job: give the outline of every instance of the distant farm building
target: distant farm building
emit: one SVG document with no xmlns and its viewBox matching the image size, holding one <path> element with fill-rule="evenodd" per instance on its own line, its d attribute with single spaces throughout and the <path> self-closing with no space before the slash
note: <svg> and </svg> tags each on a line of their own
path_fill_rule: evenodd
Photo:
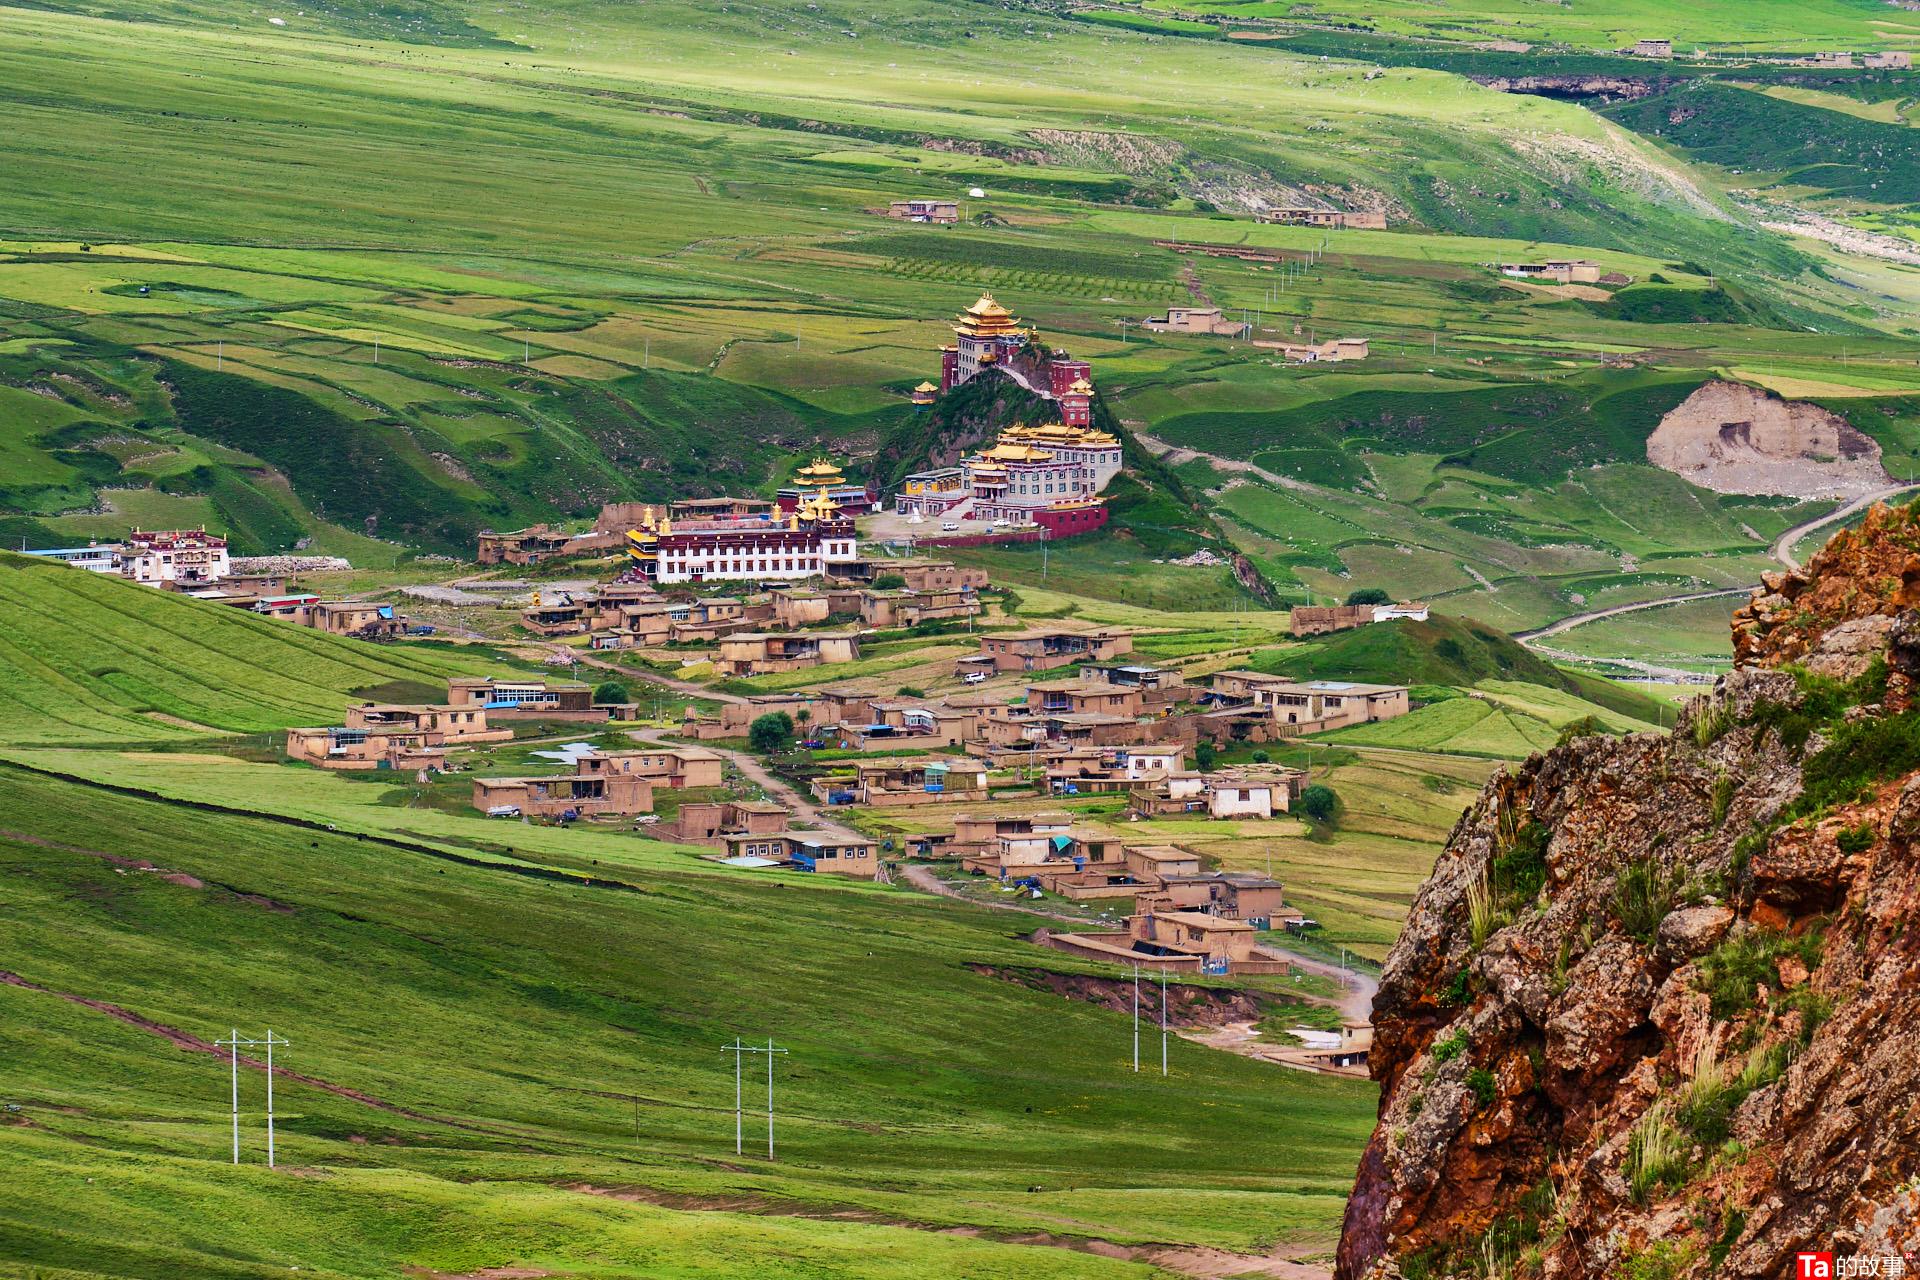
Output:
<svg viewBox="0 0 1920 1280">
<path fill-rule="evenodd" d="M 1913 65 L 1913 54 L 1907 51 L 1888 51 L 1863 55 L 1862 65 L 1869 69 L 1911 69 Z"/>
<path fill-rule="evenodd" d="M 1499 264 L 1498 269 L 1502 275 L 1512 278 L 1562 285 L 1573 284 L 1599 284 L 1604 274 L 1600 265 L 1590 260 L 1550 259 L 1539 263 L 1515 263 Z"/>
<path fill-rule="evenodd" d="M 647 779 L 631 775 L 589 775 L 577 774 L 542 777 L 475 778 L 473 782 L 472 806 L 490 816 L 515 816 L 571 819 L 592 816 L 629 816 L 652 812 L 654 787 Z"/>
<path fill-rule="evenodd" d="M 1384 621 L 1398 620 L 1425 621 L 1429 616 L 1428 606 L 1417 601 L 1399 604 L 1373 604 L 1326 606 L 1297 606 L 1290 611 L 1290 628 L 1293 635 L 1302 637 L 1329 633 Z"/>
<path fill-rule="evenodd" d="M 1672 40 L 1663 38 L 1639 39 L 1631 49 L 1621 51 L 1634 56 L 1665 60 L 1671 60 L 1674 55 Z"/>
<path fill-rule="evenodd" d="M 716 672 L 731 676 L 748 676 L 795 670 L 826 664 L 851 662 L 859 658 L 859 641 L 857 632 L 805 634 L 740 632 L 720 638 L 714 665 Z"/>
<path fill-rule="evenodd" d="M 495 677 L 450 679 L 448 700 L 453 709 L 478 709 L 498 720 L 554 719 L 581 722 L 606 721 L 610 716 L 606 709 L 593 707 L 591 688 L 583 684 L 553 681 L 538 677 L 507 678 Z"/>
<path fill-rule="evenodd" d="M 1141 324 L 1150 331 L 1240 337 L 1246 335 L 1251 327 L 1247 322 L 1224 319 L 1221 309 L 1216 307 L 1169 307 L 1164 318 L 1147 318 Z"/>
<path fill-rule="evenodd" d="M 1370 353 L 1368 338 L 1339 338 L 1317 343 L 1304 343 L 1262 340 L 1254 343 L 1257 347 L 1278 351 L 1289 361 L 1294 363 L 1347 362 L 1367 359 Z"/>
<path fill-rule="evenodd" d="M 958 201 L 946 199 L 908 199 L 889 202 L 888 217 L 919 223 L 946 225 L 957 224 L 960 220 Z"/>
<path fill-rule="evenodd" d="M 1344 210 L 1301 206 L 1272 208 L 1256 213 L 1256 221 L 1273 224 L 1313 226 L 1328 229 L 1366 229 L 1385 230 L 1388 225 L 1387 214 L 1376 210 Z"/>
</svg>

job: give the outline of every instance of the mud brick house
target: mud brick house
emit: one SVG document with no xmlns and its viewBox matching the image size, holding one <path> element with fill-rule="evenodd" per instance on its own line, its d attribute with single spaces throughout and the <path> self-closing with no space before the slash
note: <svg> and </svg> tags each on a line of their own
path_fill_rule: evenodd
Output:
<svg viewBox="0 0 1920 1280">
<path fill-rule="evenodd" d="M 910 560 L 883 567 L 887 571 L 897 573 L 903 578 L 905 587 L 915 592 L 970 590 L 978 591 L 989 586 L 988 570 L 977 568 L 961 568 L 948 561 L 932 560 Z"/>
<path fill-rule="evenodd" d="M 411 770 L 443 768 L 447 757 L 444 747 L 429 744 L 426 732 L 403 729 L 369 729 L 341 727 L 288 729 L 285 752 L 291 759 L 323 768 L 341 770 Z"/>
<path fill-rule="evenodd" d="M 390 704 L 369 702 L 347 709 L 344 727 L 351 730 L 419 734 L 428 746 L 462 746 L 480 743 L 506 741 L 512 738 L 512 730 L 489 724 L 489 711 L 484 706 L 468 705 Z"/>
<path fill-rule="evenodd" d="M 652 833 L 664 839 L 719 848 L 726 847 L 726 838 L 732 836 L 770 836 L 786 831 L 790 826 L 791 814 L 784 806 L 765 802 L 727 800 L 715 801 L 685 802 L 680 805 L 672 822 L 656 826 Z"/>
<path fill-rule="evenodd" d="M 1066 629 L 1037 628 L 1014 633 L 983 635 L 980 640 L 980 656 L 990 660 L 997 671 L 1042 671 L 1055 669 L 1079 662 L 1104 662 L 1132 651 L 1132 638 L 1130 634 L 1105 630 L 1085 631 Z"/>
<path fill-rule="evenodd" d="M 547 525 L 537 525 L 509 532 L 482 531 L 478 536 L 477 559 L 481 565 L 509 564 L 516 565 L 532 565 L 567 553 L 573 535 Z"/>
<path fill-rule="evenodd" d="M 1245 921 L 1193 911 L 1157 910 L 1140 911 L 1129 917 L 1127 932 L 1062 934 L 1044 930 L 1036 932 L 1034 941 L 1075 955 L 1143 968 L 1222 976 L 1247 975 L 1284 975 L 1292 971 L 1290 963 L 1277 953 L 1266 950 L 1256 942 L 1254 926 Z"/>
<path fill-rule="evenodd" d="M 1137 900 L 1139 910 L 1172 910 L 1195 911 L 1248 922 L 1258 928 L 1271 928 L 1286 921 L 1304 918 L 1301 912 L 1285 904 L 1282 883 L 1259 874 L 1242 872 L 1215 872 L 1200 874 L 1171 874 L 1163 877 L 1160 890 L 1141 894 Z"/>
<path fill-rule="evenodd" d="M 1101 714 L 1137 719 L 1142 713 L 1142 692 L 1136 688 L 1099 682 L 1078 681 L 1058 682 L 1034 682 L 1026 687 L 1027 706 L 1032 714 Z"/>
<path fill-rule="evenodd" d="M 1181 745 L 1129 745 L 1093 748 L 1073 748 L 1051 756 L 1046 763 L 1048 790 L 1053 793 L 1084 794 L 1127 791 L 1160 781 L 1182 769 L 1185 751 Z"/>
<path fill-rule="evenodd" d="M 1052 837 L 1067 834 L 1071 825 L 1069 815 L 1055 812 L 1038 812 L 1028 815 L 995 816 L 955 815 L 952 832 L 929 834 L 908 839 L 908 847 L 917 856 L 931 858 L 961 858 L 985 855 L 999 848 L 1004 840 L 1014 845 L 1024 841 L 1047 843 Z"/>
<path fill-rule="evenodd" d="M 879 874 L 881 863 L 876 842 L 868 838 L 841 832 L 787 830 L 766 834 L 744 833 L 726 834 L 721 839 L 729 859 L 765 865 L 791 865 L 799 870 L 873 878 Z"/>
<path fill-rule="evenodd" d="M 491 816 L 555 817 L 630 816 L 653 811 L 653 784 L 645 778 L 627 774 L 577 774 L 559 776 L 480 778 L 473 779 L 473 807 Z"/>
<path fill-rule="evenodd" d="M 591 630 L 598 611 L 597 600 L 591 595 L 575 595 L 564 593 L 551 597 L 536 592 L 531 603 L 521 611 L 520 625 L 532 634 L 548 637 L 584 634 Z"/>
<path fill-rule="evenodd" d="M 449 703 L 456 708 L 480 708 L 496 721 L 548 719 L 578 722 L 603 722 L 611 718 L 607 709 L 593 707 L 591 689 L 584 684 L 548 680 L 540 677 L 464 677 L 449 679 Z"/>
<path fill-rule="evenodd" d="M 851 662 L 859 658 L 859 638 L 856 632 L 801 634 L 743 632 L 721 637 L 714 665 L 717 672 L 731 676 L 746 676 L 802 669 L 821 665 Z"/>
<path fill-rule="evenodd" d="M 914 759 L 855 761 L 852 774 L 832 775 L 814 780 L 812 790 L 819 799 L 831 804 L 852 803 L 876 807 L 901 807 L 955 803 L 977 803 L 987 798 L 987 770 L 976 761 L 956 759 Z"/>
<path fill-rule="evenodd" d="M 576 770 L 584 776 L 632 776 L 646 779 L 654 786 L 675 789 L 720 787 L 724 780 L 723 757 L 704 748 L 685 746 L 660 746 L 643 750 L 609 752 L 593 751 L 577 756 Z"/>
</svg>

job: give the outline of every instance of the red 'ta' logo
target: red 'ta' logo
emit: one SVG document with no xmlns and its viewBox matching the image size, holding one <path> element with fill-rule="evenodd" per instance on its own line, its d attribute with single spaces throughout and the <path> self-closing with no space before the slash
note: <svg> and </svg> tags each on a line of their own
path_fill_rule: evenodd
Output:
<svg viewBox="0 0 1920 1280">
<path fill-rule="evenodd" d="M 1800 1252 L 1795 1255 L 1795 1280 L 1832 1280 L 1835 1275 L 1834 1256 L 1831 1252 Z"/>
</svg>

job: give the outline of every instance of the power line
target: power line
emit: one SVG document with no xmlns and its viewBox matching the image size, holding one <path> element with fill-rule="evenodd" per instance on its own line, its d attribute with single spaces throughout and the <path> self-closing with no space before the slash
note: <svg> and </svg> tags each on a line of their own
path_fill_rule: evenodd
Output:
<svg viewBox="0 0 1920 1280">
<path fill-rule="evenodd" d="M 275 1035 L 269 1028 L 264 1039 L 240 1036 L 236 1028 L 231 1030 L 229 1039 L 214 1041 L 215 1046 L 230 1047 L 231 1104 L 232 1122 L 232 1164 L 240 1164 L 239 1047 L 244 1046 L 265 1046 L 267 1161 L 269 1168 L 275 1167 L 275 1150 L 272 1053 L 275 1045 L 287 1046 L 289 1041 Z"/>
<path fill-rule="evenodd" d="M 751 1053 L 767 1054 L 767 1153 L 770 1161 L 775 1155 L 773 1056 L 787 1054 L 788 1050 L 775 1047 L 775 1042 L 770 1038 L 765 1047 L 744 1044 L 737 1038 L 733 1044 L 723 1046 L 722 1051 L 734 1053 L 736 1061 L 736 1155 L 743 1154 L 743 1055 Z"/>
</svg>

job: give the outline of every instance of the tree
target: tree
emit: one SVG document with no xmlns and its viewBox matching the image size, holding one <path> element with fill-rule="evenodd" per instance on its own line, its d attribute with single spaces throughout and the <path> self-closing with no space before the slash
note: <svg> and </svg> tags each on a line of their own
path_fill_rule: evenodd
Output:
<svg viewBox="0 0 1920 1280">
<path fill-rule="evenodd" d="M 593 703 L 598 704 L 623 704 L 629 701 L 629 691 L 626 685 L 616 680 L 608 680 L 598 685 L 593 691 Z"/>
<path fill-rule="evenodd" d="M 1391 604 L 1391 597 L 1383 588 L 1369 587 L 1355 590 L 1347 595 L 1345 603 L 1349 606 Z"/>
<path fill-rule="evenodd" d="M 1271 754 L 1264 750 L 1255 750 L 1251 755 L 1252 762 L 1256 764 L 1267 764 L 1271 762 Z"/>
<path fill-rule="evenodd" d="M 755 752 L 765 755 L 775 754 L 790 748 L 794 739 L 794 722 L 786 712 L 774 712 L 760 716 L 751 723 L 749 731 L 749 743 Z"/>
<path fill-rule="evenodd" d="M 1295 811 L 1318 822 L 1330 825 L 1334 820 L 1340 806 L 1339 798 L 1332 788 L 1323 784 L 1312 784 L 1305 788 L 1293 807 Z"/>
<path fill-rule="evenodd" d="M 1197 768 L 1203 772 L 1211 770 L 1215 763 L 1217 756 L 1217 750 L 1214 744 L 1209 740 L 1202 739 L 1196 743 L 1194 754 Z"/>
</svg>

